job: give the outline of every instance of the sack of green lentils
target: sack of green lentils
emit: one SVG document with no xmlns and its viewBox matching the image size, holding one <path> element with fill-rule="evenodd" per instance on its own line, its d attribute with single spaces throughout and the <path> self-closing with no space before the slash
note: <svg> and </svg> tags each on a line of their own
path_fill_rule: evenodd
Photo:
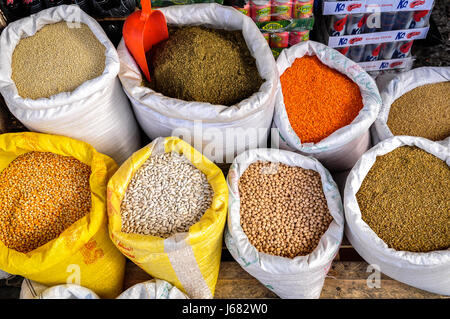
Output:
<svg viewBox="0 0 450 319">
<path fill-rule="evenodd" d="M 230 50 L 234 52 L 206 51 L 215 49 L 215 39 L 222 43 L 224 39 L 229 40 L 230 35 L 221 33 L 216 37 L 205 38 L 201 36 L 208 31 L 192 29 L 192 34 L 184 34 L 187 41 L 183 41 L 183 37 L 177 37 L 184 47 L 188 47 L 192 39 L 198 43 L 197 47 L 189 49 L 189 56 L 185 50 L 174 50 L 167 54 L 168 64 L 181 59 L 189 59 L 193 56 L 204 55 L 196 61 L 197 69 L 190 65 L 181 65 L 179 72 L 187 78 L 185 88 L 177 90 L 187 95 L 184 99 L 171 97 L 144 85 L 140 70 L 123 41 L 119 44 L 118 49 L 121 65 L 119 76 L 125 91 L 131 101 L 137 119 L 144 131 L 152 139 L 162 136 L 179 136 L 195 147 L 209 158 L 218 163 L 232 162 L 235 156 L 246 149 L 266 146 L 271 123 L 278 80 L 274 58 L 266 41 L 259 30 L 251 19 L 232 8 L 210 3 L 174 6 L 160 9 L 164 14 L 169 25 L 178 27 L 199 26 L 229 31 L 239 31 L 247 53 L 239 54 L 233 50 L 236 44 L 225 45 L 222 50 Z M 250 65 L 222 65 L 225 58 L 241 59 L 245 55 L 245 61 L 253 60 Z M 229 98 L 244 87 L 238 84 L 245 83 L 250 87 L 258 87 L 253 91 L 246 90 L 247 98 Z M 169 90 L 174 87 L 175 76 L 165 73 L 166 69 L 162 69 L 162 76 L 168 76 L 159 82 L 168 84 Z M 256 74 L 242 82 L 237 81 L 249 72 L 251 68 Z M 234 71 L 237 79 L 225 82 L 220 79 L 230 79 L 228 72 Z M 210 100 L 211 102 L 199 102 L 199 96 L 209 95 L 203 101 Z M 214 81 L 218 85 L 206 85 L 207 79 Z M 207 99 L 213 94 L 220 95 L 217 99 Z M 198 92 L 190 92 L 193 87 L 194 80 Z M 207 66 L 201 64 L 203 59 L 210 62 Z M 189 71 L 196 69 L 199 74 Z M 151 81 L 158 83 L 154 76 Z M 223 100 L 228 100 L 229 104 L 224 104 Z"/>
<path fill-rule="evenodd" d="M 0 90 L 10 111 L 30 130 L 67 136 L 87 142 L 100 151 L 114 158 L 116 162 L 121 163 L 139 148 L 139 131 L 127 98 L 122 89 L 117 75 L 119 71 L 120 64 L 116 49 L 110 41 L 99 24 L 75 5 L 61 5 L 38 13 L 9 24 L 2 33 L 0 39 Z"/>
<path fill-rule="evenodd" d="M 420 136 L 435 141 L 441 141 L 450 147 L 450 119 L 448 115 L 450 112 L 450 101 L 449 97 L 450 85 L 450 67 L 421 67 L 400 74 L 391 79 L 381 91 L 382 105 L 380 112 L 372 128 L 372 135 L 375 143 L 397 135 Z"/>
<path fill-rule="evenodd" d="M 319 298 L 326 276 L 342 240 L 344 228 L 344 219 L 341 198 L 337 187 L 330 174 L 317 159 L 288 151 L 272 149 L 255 149 L 243 153 L 236 157 L 228 173 L 229 199 L 228 221 L 225 236 L 225 243 L 232 256 L 244 269 L 281 298 Z"/>
<path fill-rule="evenodd" d="M 352 169 L 347 179 L 344 194 L 344 204 L 346 223 L 346 236 L 360 255 L 377 269 L 391 278 L 412 286 L 438 294 L 450 295 L 450 235 L 449 220 L 450 204 L 449 199 L 450 177 L 450 150 L 441 144 L 421 137 L 396 136 L 382 141 L 365 153 Z"/>
<path fill-rule="evenodd" d="M 375 120 L 381 104 L 381 99 L 375 82 L 366 72 L 355 63 L 337 51 L 320 43 L 312 41 L 303 42 L 283 51 L 277 59 L 277 66 L 281 81 L 281 88 L 277 93 L 273 125 L 275 129 L 271 134 L 272 147 L 284 149 L 315 157 L 331 171 L 341 171 L 351 168 L 359 158 L 370 146 L 370 135 L 369 128 Z M 353 105 L 357 100 L 360 105 Z"/>
</svg>

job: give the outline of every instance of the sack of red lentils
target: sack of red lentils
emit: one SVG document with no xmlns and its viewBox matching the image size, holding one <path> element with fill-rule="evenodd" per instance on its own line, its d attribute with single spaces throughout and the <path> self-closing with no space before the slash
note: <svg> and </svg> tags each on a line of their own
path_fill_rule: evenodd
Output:
<svg viewBox="0 0 450 319">
<path fill-rule="evenodd" d="M 450 295 L 450 254 L 449 219 L 450 205 L 449 198 L 450 176 L 450 150 L 442 144 L 420 137 L 396 136 L 382 141 L 365 153 L 352 169 L 347 179 L 344 194 L 344 203 L 346 223 L 346 236 L 359 254 L 376 269 L 394 279 L 417 288 L 439 294 Z"/>
<path fill-rule="evenodd" d="M 159 278 L 168 282 L 180 289 L 191 298 L 213 298 L 218 275 L 222 248 L 222 241 L 227 212 L 228 190 L 222 171 L 213 163 L 187 143 L 176 137 L 160 138 L 133 154 L 121 167 L 108 182 L 108 210 L 110 235 L 113 242 L 122 253 L 154 278 Z"/>
<path fill-rule="evenodd" d="M 404 72 L 399 74 L 389 81 L 385 87 L 381 90 L 382 106 L 379 114 L 372 128 L 373 139 L 375 143 L 397 135 L 417 136 L 424 137 L 433 141 L 443 141 L 446 145 L 450 146 L 450 123 L 448 115 L 450 108 L 450 101 L 449 97 L 450 87 L 450 67 L 423 67 Z"/>
<path fill-rule="evenodd" d="M 0 92 L 12 114 L 31 131 L 62 135 L 81 140 L 93 145 L 98 151 L 114 158 L 116 162 L 121 163 L 139 148 L 140 138 L 137 124 L 127 98 L 122 89 L 118 76 L 120 62 L 115 48 L 99 24 L 75 5 L 61 5 L 38 13 L 9 24 L 3 31 L 0 38 Z"/>
<path fill-rule="evenodd" d="M 89 144 L 67 137 L 28 132 L 0 134 L 0 268 L 10 274 L 19 275 L 44 285 L 51 286 L 68 283 L 80 285 L 90 289 L 103 298 L 114 298 L 121 293 L 125 267 L 125 259 L 110 240 L 107 227 L 106 194 L 107 181 L 118 167 L 111 158 L 98 152 Z"/>
<path fill-rule="evenodd" d="M 180 45 L 188 46 L 192 41 L 196 47 L 188 49 L 174 49 L 166 54 L 168 64 L 186 57 L 195 57 L 199 59 L 194 61 L 195 68 L 191 65 L 181 65 L 179 70 L 169 72 L 163 69 L 161 73 L 168 76 L 159 83 L 169 83 L 169 91 L 175 91 L 187 92 L 185 98 L 174 98 L 175 92 L 164 94 L 144 84 L 141 71 L 123 41 L 119 44 L 118 49 L 121 66 L 119 74 L 124 90 L 131 102 L 138 121 L 149 138 L 154 139 L 161 136 L 179 136 L 195 147 L 213 161 L 219 163 L 231 163 L 236 155 L 247 149 L 266 146 L 273 115 L 273 111 L 278 82 L 278 78 L 275 61 L 266 40 L 252 20 L 233 8 L 212 3 L 172 6 L 159 9 L 164 15 L 169 26 L 184 27 L 199 26 L 219 30 L 218 32 L 240 31 L 245 47 L 244 51 L 249 52 L 248 56 L 243 52 L 234 52 L 237 46 L 231 34 L 221 34 L 213 38 L 201 37 L 206 34 L 212 34 L 207 30 L 191 29 L 192 33 L 181 28 L 185 35 L 176 37 L 178 43 L 171 43 L 170 46 Z M 231 100 L 230 96 L 248 86 L 254 86 L 256 83 L 258 87 L 247 94 L 244 98 Z M 225 39 L 231 43 L 223 46 L 223 50 L 234 50 L 233 52 L 211 52 Z M 256 74 L 239 83 L 244 74 L 250 74 L 248 69 L 254 70 Z M 225 83 L 219 79 L 230 79 L 228 72 L 233 71 L 236 78 Z M 191 92 L 194 80 L 199 92 Z M 175 84 L 181 86 L 180 82 L 187 84 L 183 89 L 175 88 Z M 233 58 L 229 65 L 223 65 L 225 60 Z M 245 57 L 243 62 L 236 63 L 239 57 Z M 215 87 L 207 81 L 214 78 Z M 203 63 L 201 59 L 209 62 L 208 66 Z M 180 74 L 189 77 L 182 80 Z M 208 74 L 204 76 L 204 70 L 209 70 Z M 253 58 L 252 68 L 248 65 Z M 157 79 L 153 78 L 152 82 L 157 84 Z M 222 100 L 230 100 L 228 105 Z M 216 63 L 211 62 L 210 59 L 216 59 Z M 174 81 L 174 85 L 170 85 L 170 81 Z M 210 96 L 213 92 L 215 99 Z M 189 71 L 194 69 L 198 72 Z"/>
<path fill-rule="evenodd" d="M 228 173 L 227 180 L 229 187 L 229 211 L 225 239 L 226 245 L 231 254 L 241 267 L 257 279 L 266 287 L 282 298 L 319 298 L 326 276 L 339 249 L 342 240 L 344 228 L 344 219 L 341 199 L 337 186 L 330 174 L 317 159 L 284 150 L 268 149 L 255 149 L 243 153 L 236 157 Z"/>
<path fill-rule="evenodd" d="M 280 77 L 280 87 L 276 98 L 272 136 L 272 147 L 284 149 L 315 157 L 326 167 L 332 171 L 341 171 L 351 168 L 359 158 L 370 146 L 370 134 L 369 129 L 378 114 L 381 103 L 381 99 L 375 82 L 361 67 L 337 51 L 323 44 L 312 41 L 303 42 L 283 51 L 277 59 L 277 66 Z"/>
</svg>

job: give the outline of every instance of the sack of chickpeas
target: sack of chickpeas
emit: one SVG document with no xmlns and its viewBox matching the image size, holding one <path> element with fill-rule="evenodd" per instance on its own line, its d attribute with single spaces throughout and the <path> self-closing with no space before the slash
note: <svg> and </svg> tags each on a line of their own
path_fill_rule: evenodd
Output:
<svg viewBox="0 0 450 319">
<path fill-rule="evenodd" d="M 12 114 L 31 131 L 68 136 L 89 143 L 99 151 L 113 158 L 117 163 L 121 163 L 139 148 L 140 138 L 137 124 L 127 98 L 122 89 L 118 76 L 120 65 L 117 51 L 99 24 L 76 5 L 60 5 L 11 23 L 4 29 L 0 37 L 0 92 Z"/>
<path fill-rule="evenodd" d="M 229 171 L 227 178 L 229 189 L 229 212 L 225 240 L 226 245 L 231 254 L 244 269 L 281 298 L 319 298 L 328 271 L 342 241 L 344 226 L 344 220 L 341 199 L 338 189 L 330 174 L 316 159 L 288 151 L 272 149 L 255 149 L 243 153 L 236 157 Z"/>
<path fill-rule="evenodd" d="M 396 136 L 382 141 L 363 155 L 351 171 L 347 179 L 344 194 L 344 203 L 346 223 L 346 236 L 354 248 L 368 263 L 378 266 L 379 271 L 394 279 L 417 288 L 439 294 L 450 295 L 450 150 L 442 144 L 421 137 L 403 136 Z"/>
<path fill-rule="evenodd" d="M 108 183 L 108 208 L 110 236 L 114 243 L 122 253 L 153 277 L 167 281 L 180 289 L 192 298 L 213 298 L 218 275 L 222 248 L 222 236 L 227 214 L 228 190 L 222 171 L 213 163 L 187 143 L 176 137 L 158 138 L 131 156 L 119 169 Z"/>
<path fill-rule="evenodd" d="M 384 89 L 381 90 L 382 106 L 375 122 L 372 128 L 372 135 L 375 143 L 394 136 L 402 135 L 423 137 L 433 141 L 439 141 L 450 147 L 450 100 L 449 96 L 450 88 L 450 67 L 422 67 L 398 74 L 388 82 Z"/>
<path fill-rule="evenodd" d="M 125 259 L 110 240 L 107 225 L 106 191 L 107 181 L 118 167 L 111 158 L 98 152 L 89 144 L 66 137 L 28 132 L 26 133 L 12 133 L 0 135 L 0 269 L 15 275 L 19 275 L 44 285 L 50 286 L 69 283 L 83 286 L 90 289 L 103 298 L 113 298 L 120 294 L 125 270 Z"/>
</svg>

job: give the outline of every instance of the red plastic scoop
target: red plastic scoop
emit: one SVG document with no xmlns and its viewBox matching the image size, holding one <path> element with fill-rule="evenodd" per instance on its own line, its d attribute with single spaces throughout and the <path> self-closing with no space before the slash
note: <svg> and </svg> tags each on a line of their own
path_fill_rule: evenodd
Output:
<svg viewBox="0 0 450 319">
<path fill-rule="evenodd" d="M 150 50 L 152 46 L 168 38 L 168 32 L 166 20 L 164 16 L 160 11 L 151 9 L 151 0 L 141 0 L 142 10 L 137 11 L 128 16 L 124 24 L 123 31 L 124 40 L 127 47 L 142 70 L 148 81 L 150 81 L 150 75 L 146 58 L 146 53 Z"/>
</svg>

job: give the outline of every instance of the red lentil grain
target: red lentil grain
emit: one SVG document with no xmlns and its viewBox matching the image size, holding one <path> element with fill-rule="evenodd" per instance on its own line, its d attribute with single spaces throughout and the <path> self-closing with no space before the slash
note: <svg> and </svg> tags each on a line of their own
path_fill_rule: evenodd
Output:
<svg viewBox="0 0 450 319">
<path fill-rule="evenodd" d="M 291 125 L 297 135 L 303 143 L 316 143 L 327 137 L 340 128 L 350 124 L 358 114 L 363 107 L 361 94 L 358 86 L 346 76 L 322 63 L 316 56 L 305 56 L 295 60 L 293 64 L 280 77 L 286 110 Z"/>
</svg>

